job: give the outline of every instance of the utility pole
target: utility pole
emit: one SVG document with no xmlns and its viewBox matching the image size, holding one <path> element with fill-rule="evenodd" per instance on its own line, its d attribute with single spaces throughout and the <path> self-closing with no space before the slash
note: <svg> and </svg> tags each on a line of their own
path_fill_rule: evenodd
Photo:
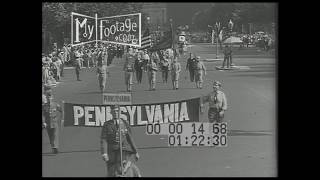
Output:
<svg viewBox="0 0 320 180">
<path fill-rule="evenodd" d="M 219 24 L 217 21 L 214 27 L 210 25 L 207 26 L 211 28 L 212 46 L 214 43 L 214 39 L 216 39 L 216 58 L 213 60 L 218 60 L 218 56 L 219 52 L 218 51 L 219 33 L 221 29 L 221 25 L 219 21 Z"/>
</svg>

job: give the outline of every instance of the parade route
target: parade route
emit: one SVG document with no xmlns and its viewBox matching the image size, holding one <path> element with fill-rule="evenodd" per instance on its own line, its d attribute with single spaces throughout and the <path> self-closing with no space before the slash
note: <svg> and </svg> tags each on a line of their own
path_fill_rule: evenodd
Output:
<svg viewBox="0 0 320 180">
<path fill-rule="evenodd" d="M 160 136 L 149 136 L 145 134 L 145 127 L 132 127 L 133 135 L 140 155 L 140 159 L 137 164 L 141 171 L 143 177 L 255 177 L 259 176 L 266 177 L 273 177 L 277 175 L 277 156 L 276 141 L 277 137 L 276 116 L 276 104 L 277 61 L 273 53 L 267 52 L 257 52 L 254 48 L 244 50 L 235 50 L 233 61 L 239 69 L 224 71 L 219 71 L 214 67 L 222 65 L 222 61 L 216 61 L 204 62 L 207 69 L 207 74 L 204 79 L 203 89 L 197 89 L 195 83 L 191 83 L 189 79 L 189 72 L 185 70 L 188 53 L 179 59 L 182 69 L 180 77 L 178 90 L 173 90 L 170 76 L 167 84 L 163 83 L 161 77 L 161 72 L 157 73 L 156 91 L 148 91 L 147 75 L 143 72 L 142 84 L 137 84 L 135 75 L 132 95 L 134 104 L 166 102 L 188 99 L 201 96 L 212 91 L 212 80 L 222 81 L 222 89 L 228 98 L 228 109 L 225 115 L 225 119 L 228 123 L 228 146 L 223 148 L 205 147 L 168 147 L 167 139 Z M 51 154 L 51 150 L 47 133 L 43 129 L 42 134 L 42 177 L 104 177 L 106 173 L 106 167 L 100 155 L 100 127 L 64 127 L 60 132 L 60 153 L 56 155 Z M 96 73 L 96 68 L 82 69 L 80 75 L 81 82 L 76 80 L 75 69 L 65 67 L 64 76 L 53 90 L 55 101 L 60 103 L 62 100 L 69 103 L 96 104 L 102 104 L 102 96 L 99 89 Z M 106 92 L 114 93 L 119 92 L 126 92 L 123 69 L 124 60 L 115 58 L 109 68 L 110 74 L 107 80 Z M 192 51 L 203 58 L 215 59 L 215 47 L 205 44 L 192 44 Z M 200 122 L 207 122 L 207 104 L 204 112 L 200 116 Z"/>
</svg>

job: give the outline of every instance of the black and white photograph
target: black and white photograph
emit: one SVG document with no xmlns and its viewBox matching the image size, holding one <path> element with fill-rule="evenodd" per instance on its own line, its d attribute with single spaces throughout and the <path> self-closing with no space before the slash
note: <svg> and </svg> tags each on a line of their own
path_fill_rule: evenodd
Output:
<svg viewBox="0 0 320 180">
<path fill-rule="evenodd" d="M 42 9 L 42 177 L 278 177 L 278 133 L 277 110 L 278 52 L 278 4 L 269 2 L 85 2 L 42 2 Z"/>
</svg>

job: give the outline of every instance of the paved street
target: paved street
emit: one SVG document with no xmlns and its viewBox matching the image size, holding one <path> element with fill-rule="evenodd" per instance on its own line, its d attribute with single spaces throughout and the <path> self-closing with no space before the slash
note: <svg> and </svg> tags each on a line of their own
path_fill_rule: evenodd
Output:
<svg viewBox="0 0 320 180">
<path fill-rule="evenodd" d="M 239 50 L 235 47 L 233 62 L 238 66 L 248 66 L 250 69 L 244 69 L 228 71 L 218 71 L 214 68 L 221 65 L 223 61 L 205 62 L 207 70 L 203 89 L 196 89 L 195 83 L 191 83 L 189 79 L 189 72 L 185 70 L 187 55 L 179 60 L 183 69 L 180 75 L 179 90 L 173 90 L 170 77 L 167 85 L 162 83 L 161 72 L 157 72 L 157 80 L 156 91 L 148 91 L 147 76 L 144 72 L 141 86 L 134 83 L 132 95 L 134 104 L 165 102 L 188 99 L 206 94 L 212 90 L 212 80 L 219 80 L 222 84 L 222 89 L 228 98 L 228 110 L 225 116 L 230 131 L 228 135 L 228 147 L 222 148 L 205 147 L 197 148 L 175 148 L 167 147 L 167 140 L 157 136 L 146 136 L 144 127 L 132 127 L 133 135 L 139 149 L 140 159 L 137 164 L 144 177 L 250 177 L 259 176 L 268 177 L 277 175 L 276 146 L 276 85 L 277 79 L 275 51 L 264 52 L 253 48 Z M 100 147 L 99 140 L 101 128 L 81 127 L 66 127 L 61 130 L 60 137 L 60 152 L 57 156 L 52 154 L 47 133 L 43 130 L 42 159 L 42 171 L 44 177 L 103 177 L 106 173 L 105 165 L 99 151 Z M 65 76 L 53 91 L 57 103 L 63 100 L 70 103 L 97 104 L 102 104 L 102 97 L 99 91 L 95 68 L 90 69 L 82 69 L 80 76 L 81 81 L 76 81 L 75 69 L 65 69 Z M 124 75 L 122 68 L 124 60 L 115 58 L 110 68 L 110 76 L 107 81 L 107 87 L 106 92 L 125 92 Z M 215 47 L 209 44 L 193 44 L 189 49 L 204 58 L 215 58 Z M 200 121 L 207 122 L 207 106 L 206 111 L 200 115 Z"/>
</svg>

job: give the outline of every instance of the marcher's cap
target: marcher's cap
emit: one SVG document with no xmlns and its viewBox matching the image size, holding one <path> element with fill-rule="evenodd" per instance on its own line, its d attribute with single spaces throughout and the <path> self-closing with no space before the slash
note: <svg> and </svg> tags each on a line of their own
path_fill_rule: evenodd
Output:
<svg viewBox="0 0 320 180">
<path fill-rule="evenodd" d="M 197 60 L 201 60 L 199 59 L 202 57 L 198 56 L 196 58 Z"/>
<path fill-rule="evenodd" d="M 118 106 L 114 106 L 114 109 L 113 107 L 112 112 L 119 111 L 119 107 Z"/>
<path fill-rule="evenodd" d="M 213 86 L 217 86 L 221 87 L 223 85 L 218 81 L 214 81 L 213 84 Z"/>
</svg>

